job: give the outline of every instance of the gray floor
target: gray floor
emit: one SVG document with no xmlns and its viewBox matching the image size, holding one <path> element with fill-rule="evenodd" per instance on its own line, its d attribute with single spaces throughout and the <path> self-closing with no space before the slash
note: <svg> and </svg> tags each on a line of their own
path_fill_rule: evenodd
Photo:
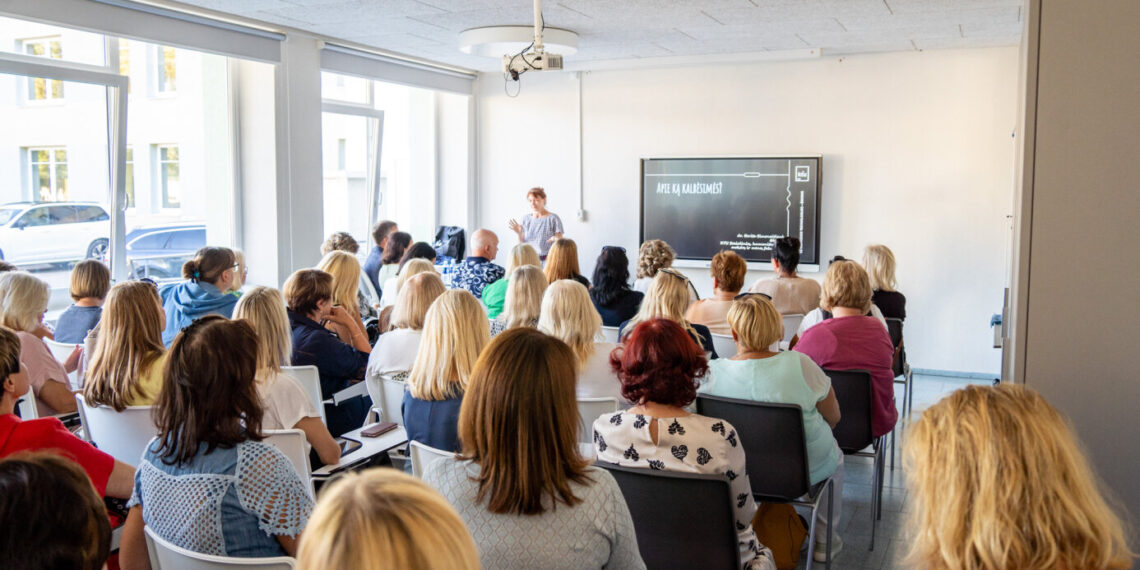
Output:
<svg viewBox="0 0 1140 570">
<path fill-rule="evenodd" d="M 906 568 L 902 561 L 908 546 L 905 529 L 909 505 L 900 456 L 896 450 L 895 469 L 891 470 L 888 450 L 883 494 L 882 517 L 877 523 L 874 550 L 868 551 L 872 526 L 870 501 L 873 467 L 871 458 L 845 457 L 846 473 L 843 495 L 843 512 L 837 528 L 844 543 L 843 549 L 834 559 L 832 568 L 845 570 Z M 912 417 L 917 418 L 921 412 L 947 394 L 972 383 L 989 385 L 989 381 L 951 377 L 915 375 Z M 900 446 L 908 423 L 902 417 L 896 432 L 896 444 Z M 896 399 L 901 402 L 903 393 L 902 385 L 896 385 Z M 808 551 L 801 559 L 800 568 L 805 568 Z M 823 564 L 816 563 L 815 568 L 824 568 Z"/>
</svg>

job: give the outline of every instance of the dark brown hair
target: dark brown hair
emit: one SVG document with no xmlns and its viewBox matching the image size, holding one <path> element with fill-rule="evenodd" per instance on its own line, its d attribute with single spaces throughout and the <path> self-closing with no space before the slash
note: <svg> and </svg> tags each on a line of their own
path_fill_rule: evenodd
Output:
<svg viewBox="0 0 1140 570">
<path fill-rule="evenodd" d="M 399 263 L 406 250 L 411 243 L 412 238 L 410 234 L 398 231 L 389 235 L 387 243 L 383 250 L 381 262 L 384 265 Z"/>
<path fill-rule="evenodd" d="M 717 279 L 722 291 L 736 293 L 742 289 L 747 271 L 747 265 L 744 259 L 733 251 L 727 250 L 718 253 L 713 257 L 710 268 L 711 275 Z"/>
<path fill-rule="evenodd" d="M 255 385 L 257 361 L 257 335 L 250 325 L 243 320 L 231 321 L 219 315 L 209 315 L 195 321 L 178 334 L 170 349 L 164 371 L 164 385 L 154 406 L 153 415 L 160 444 L 156 452 L 166 464 L 184 464 L 198 454 L 200 444 L 207 444 L 206 454 L 217 448 L 229 448 L 248 440 L 260 441 L 263 410 Z"/>
<path fill-rule="evenodd" d="M 6 261 L 0 260 L 0 273 L 4 272 L 13 271 L 17 271 L 19 268 L 15 265 L 11 263 Z"/>
<path fill-rule="evenodd" d="M 304 269 L 293 273 L 284 283 L 282 292 L 287 306 L 291 311 L 306 316 L 317 310 L 317 303 L 322 300 L 331 300 L 333 293 L 333 278 L 330 274 L 320 270 L 312 269 Z"/>
<path fill-rule="evenodd" d="M 559 502 L 573 507 L 582 501 L 572 493 L 570 482 L 585 484 L 590 481 L 585 469 L 589 463 L 580 456 L 577 441 L 579 415 L 576 400 L 576 356 L 565 343 L 531 328 L 517 327 L 499 334 L 485 349 L 475 365 L 460 411 L 458 429 L 463 457 L 480 464 L 476 502 L 488 501 L 487 510 L 500 514 L 539 514 L 545 511 L 544 498 L 549 497 L 553 506 Z"/>
<path fill-rule="evenodd" d="M 382 220 L 374 225 L 371 232 L 375 245 L 379 247 L 384 240 L 397 226 L 396 222 L 388 220 Z"/>
<path fill-rule="evenodd" d="M 614 349 L 610 356 L 611 367 L 622 383 L 621 392 L 626 399 L 637 404 L 648 402 L 683 407 L 693 402 L 697 394 L 697 378 L 702 376 L 708 371 L 708 364 L 704 352 L 690 334 L 677 323 L 668 319 L 659 318 L 639 323 L 628 337 L 624 345 Z"/>
<path fill-rule="evenodd" d="M 7 327 L 0 326 L 0 383 L 19 371 L 21 362 L 20 361 L 21 344 L 18 335 Z"/>
<path fill-rule="evenodd" d="M 77 464 L 49 452 L 16 454 L 0 461 L 0 526 L 5 530 L 0 535 L 0 569 L 63 569 L 98 570 L 102 568 L 110 554 L 111 531 L 105 507 L 87 475 Z"/>
<path fill-rule="evenodd" d="M 201 248 L 197 251 L 194 258 L 186 262 L 182 268 L 182 277 L 197 282 L 203 282 L 215 284 L 221 276 L 223 272 L 233 268 L 236 262 L 236 256 L 230 248 L 209 246 Z"/>
<path fill-rule="evenodd" d="M 100 260 L 88 259 L 77 263 L 72 270 L 70 282 L 70 297 L 76 301 L 85 298 L 94 298 L 101 299 L 105 298 L 111 286 L 111 277 L 109 269 Z"/>
</svg>

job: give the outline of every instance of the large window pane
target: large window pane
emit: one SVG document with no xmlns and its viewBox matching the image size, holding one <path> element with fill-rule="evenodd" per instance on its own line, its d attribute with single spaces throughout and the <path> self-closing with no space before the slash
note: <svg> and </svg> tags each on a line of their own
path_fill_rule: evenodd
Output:
<svg viewBox="0 0 1140 570">
<path fill-rule="evenodd" d="M 370 189 L 368 183 L 369 152 L 374 146 L 369 125 L 373 118 L 330 113 L 324 113 L 322 125 L 323 146 L 324 236 L 339 231 L 347 231 L 365 246 L 361 250 L 368 251 Z"/>
<path fill-rule="evenodd" d="M 436 150 L 435 107 L 436 92 L 383 82 L 374 82 L 374 107 L 385 112 L 383 144 L 381 166 L 379 218 L 396 220 L 402 230 L 411 233 L 415 240 L 431 242 L 434 238 L 435 226 Z"/>
</svg>

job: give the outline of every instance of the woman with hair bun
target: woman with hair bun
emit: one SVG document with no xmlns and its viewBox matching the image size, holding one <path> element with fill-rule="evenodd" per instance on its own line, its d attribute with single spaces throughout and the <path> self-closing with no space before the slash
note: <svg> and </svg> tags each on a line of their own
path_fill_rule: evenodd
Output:
<svg viewBox="0 0 1140 570">
<path fill-rule="evenodd" d="M 210 314 L 217 314 L 230 319 L 238 297 L 224 293 L 232 287 L 238 266 L 234 252 L 230 248 L 206 246 L 197 251 L 194 258 L 186 262 L 182 268 L 183 282 L 169 284 L 159 289 L 165 314 L 166 326 L 162 334 L 162 340 L 166 348 L 170 346 L 178 332 L 197 319 Z"/>
<path fill-rule="evenodd" d="M 750 287 L 749 292 L 766 294 L 771 298 L 775 307 L 782 315 L 793 314 L 807 314 L 820 306 L 820 284 L 812 279 L 800 277 L 795 273 L 799 263 L 801 244 L 799 239 L 787 235 L 774 241 L 772 253 L 771 264 L 776 277 L 757 281 Z"/>
</svg>

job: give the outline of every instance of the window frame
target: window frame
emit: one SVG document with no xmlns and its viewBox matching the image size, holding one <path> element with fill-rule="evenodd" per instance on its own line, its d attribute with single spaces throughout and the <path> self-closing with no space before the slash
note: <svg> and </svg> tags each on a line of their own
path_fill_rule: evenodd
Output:
<svg viewBox="0 0 1140 570">
<path fill-rule="evenodd" d="M 157 194 L 155 201 L 161 210 L 180 210 L 182 205 L 180 194 L 176 204 L 172 204 L 169 199 L 169 187 L 165 167 L 171 163 L 178 168 L 178 181 L 181 182 L 181 160 L 180 145 L 176 143 L 155 143 L 151 145 L 154 182 L 154 187 Z M 178 154 L 178 158 L 174 160 L 163 159 L 163 150 L 174 149 Z"/>
<path fill-rule="evenodd" d="M 37 146 L 23 148 L 27 175 L 25 182 L 24 193 L 25 199 L 32 202 L 49 201 L 67 201 L 66 197 L 62 199 L 44 200 L 39 196 L 39 189 L 32 186 L 39 177 L 36 171 L 38 165 L 47 164 L 49 181 L 48 187 L 51 195 L 58 198 L 59 190 L 59 175 L 58 168 L 61 164 L 65 169 L 68 163 L 67 146 Z M 34 154 L 42 151 L 48 154 L 48 162 L 40 162 L 33 158 Z M 61 150 L 64 154 L 64 161 L 57 161 L 57 155 Z M 65 172 L 64 179 L 64 185 L 66 185 L 67 176 Z"/>
<path fill-rule="evenodd" d="M 64 88 L 63 80 L 29 76 L 24 79 L 24 88 L 21 94 L 22 102 L 29 105 L 43 105 L 62 104 L 65 100 L 66 94 Z M 63 61 L 63 35 L 50 35 L 19 39 L 19 54 L 50 60 Z M 36 80 L 45 80 L 44 93 L 46 97 L 38 98 L 32 96 Z M 30 45 L 34 45 L 43 43 L 45 54 L 39 55 L 28 53 L 27 49 Z M 51 52 L 51 44 L 54 40 L 59 43 L 59 57 L 53 56 Z M 55 96 L 53 88 L 57 83 L 59 87 L 59 96 Z"/>
</svg>

